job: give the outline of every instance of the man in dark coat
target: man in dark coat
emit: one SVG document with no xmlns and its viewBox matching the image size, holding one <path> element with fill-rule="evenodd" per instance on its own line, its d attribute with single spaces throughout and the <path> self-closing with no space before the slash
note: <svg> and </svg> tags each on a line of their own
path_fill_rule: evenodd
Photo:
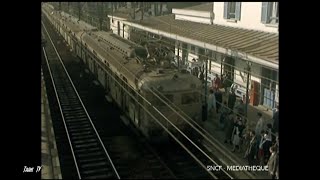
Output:
<svg viewBox="0 0 320 180">
<path fill-rule="evenodd" d="M 218 113 L 222 103 L 222 94 L 219 90 L 215 93 L 216 103 L 216 113 Z"/>
<path fill-rule="evenodd" d="M 231 143 L 231 139 L 234 125 L 234 116 L 231 111 L 227 117 L 226 115 L 225 124 L 225 141 L 223 142 L 227 143 Z"/>
<path fill-rule="evenodd" d="M 246 149 L 246 154 L 244 155 L 248 158 L 248 162 L 249 166 L 253 166 L 254 164 L 254 157 L 256 156 L 257 152 L 257 141 L 255 133 L 256 132 L 252 130 L 250 134 L 251 139 L 250 142 L 250 143 L 247 150 Z"/>
<path fill-rule="evenodd" d="M 277 147 L 273 146 L 271 148 L 270 146 L 270 151 L 271 155 L 269 159 L 267 164 L 268 166 L 269 174 L 270 174 L 272 179 L 278 179 L 279 177 L 278 178 L 278 173 L 279 159 L 278 153 L 276 152 L 276 148 Z"/>
<path fill-rule="evenodd" d="M 229 94 L 228 101 L 228 107 L 232 110 L 233 110 L 236 100 L 236 96 L 233 90 L 231 94 Z"/>
<path fill-rule="evenodd" d="M 273 122 L 274 120 L 273 125 L 274 132 L 279 132 L 279 107 L 277 104 L 277 109 L 273 116 Z"/>
</svg>

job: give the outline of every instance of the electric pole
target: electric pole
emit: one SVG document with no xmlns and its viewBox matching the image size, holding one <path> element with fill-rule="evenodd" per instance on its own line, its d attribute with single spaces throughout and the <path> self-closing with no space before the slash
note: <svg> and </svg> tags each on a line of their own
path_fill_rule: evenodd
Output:
<svg viewBox="0 0 320 180">
<path fill-rule="evenodd" d="M 248 112 L 249 98 L 249 83 L 250 79 L 251 63 L 249 62 L 247 62 L 247 78 L 246 93 L 246 99 L 245 114 L 246 118 L 248 119 Z M 249 126 L 249 120 L 248 120 L 247 125 L 248 128 Z"/>
</svg>

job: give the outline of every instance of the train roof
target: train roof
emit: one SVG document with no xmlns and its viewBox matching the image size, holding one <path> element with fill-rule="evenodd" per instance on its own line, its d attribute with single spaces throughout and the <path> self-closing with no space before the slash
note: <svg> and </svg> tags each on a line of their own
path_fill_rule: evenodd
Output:
<svg viewBox="0 0 320 180">
<path fill-rule="evenodd" d="M 83 35 L 83 41 L 93 50 L 99 55 L 102 56 L 102 61 L 107 60 L 112 70 L 120 75 L 124 76 L 132 87 L 139 88 L 139 86 L 143 86 L 144 89 L 148 86 L 146 84 L 153 87 L 162 86 L 165 91 L 175 91 L 188 90 L 200 87 L 202 82 L 197 78 L 189 74 L 180 73 L 175 69 L 155 68 L 145 71 L 144 65 L 136 58 L 130 58 L 126 56 L 120 52 L 116 49 L 110 49 L 110 43 L 103 41 L 98 41 L 99 37 L 96 32 L 95 34 L 92 33 Z M 111 41 L 115 40 L 111 35 L 108 39 Z M 138 79 L 142 82 L 139 84 L 135 84 L 139 81 L 135 80 Z M 108 32 L 103 35 L 107 36 Z"/>
<path fill-rule="evenodd" d="M 202 87 L 202 84 L 200 80 L 196 77 L 192 75 L 185 73 L 178 72 L 178 70 L 175 70 L 168 73 L 163 74 L 159 74 L 155 71 L 153 71 L 149 73 L 144 74 L 143 78 L 145 83 L 142 87 L 142 89 L 144 89 L 150 87 L 154 87 L 164 92 L 188 91 L 198 89 Z"/>
<path fill-rule="evenodd" d="M 141 46 L 133 42 L 118 36 L 117 35 L 110 32 L 101 31 L 97 31 L 97 32 L 94 33 L 96 34 L 102 38 L 106 40 L 110 40 L 108 39 L 112 38 L 112 40 L 117 42 L 117 44 L 121 45 L 121 46 L 129 48 L 130 47 L 132 47 Z"/>
<path fill-rule="evenodd" d="M 83 35 L 83 41 L 95 51 L 95 52 L 103 57 L 103 61 L 107 60 L 114 72 L 117 72 L 126 77 L 127 81 L 129 82 L 132 87 L 136 87 L 135 80 L 136 77 L 139 72 L 143 71 L 143 67 L 138 63 L 137 62 L 135 58 L 127 58 L 124 54 L 120 54 L 116 49 L 110 49 L 110 44 L 106 44 L 108 43 L 103 41 L 98 41 L 99 37 L 96 35 L 91 33 L 91 34 L 92 35 L 88 34 Z"/>
<path fill-rule="evenodd" d="M 65 21 L 64 22 L 68 21 L 73 23 L 71 24 L 74 24 L 78 26 L 78 28 L 83 29 L 81 30 L 93 31 L 97 30 L 97 28 L 81 20 L 79 22 L 77 17 L 76 19 L 74 16 L 73 16 L 67 13 L 63 12 L 61 12 L 61 14 L 64 18 Z"/>
</svg>

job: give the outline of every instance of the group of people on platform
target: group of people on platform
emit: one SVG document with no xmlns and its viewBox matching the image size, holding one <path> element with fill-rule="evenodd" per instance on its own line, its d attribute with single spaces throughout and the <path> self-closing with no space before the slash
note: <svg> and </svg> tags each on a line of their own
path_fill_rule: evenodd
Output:
<svg viewBox="0 0 320 180">
<path fill-rule="evenodd" d="M 269 173 L 273 179 L 279 179 L 279 138 L 278 134 L 279 130 L 279 108 L 277 105 L 277 109 L 273 116 L 273 124 L 266 123 L 263 117 L 262 113 L 258 112 L 254 131 L 246 127 L 247 124 L 245 116 L 245 105 L 242 99 L 238 101 L 240 102 L 236 105 L 237 98 L 233 90 L 228 96 L 228 102 L 222 102 L 222 93 L 219 91 L 221 80 L 214 80 L 213 86 L 209 91 L 207 108 L 208 118 L 212 118 L 214 115 L 219 113 L 220 128 L 225 131 L 225 143 L 229 143 L 233 145 L 232 152 L 244 150 L 244 156 L 248 161 L 248 165 L 268 165 Z"/>
</svg>

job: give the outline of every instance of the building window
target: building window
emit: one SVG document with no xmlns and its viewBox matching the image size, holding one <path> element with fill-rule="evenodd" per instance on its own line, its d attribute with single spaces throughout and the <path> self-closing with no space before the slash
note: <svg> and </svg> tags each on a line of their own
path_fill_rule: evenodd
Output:
<svg viewBox="0 0 320 180">
<path fill-rule="evenodd" d="M 195 46 L 191 45 L 191 47 L 190 52 L 194 54 L 195 54 Z"/>
<path fill-rule="evenodd" d="M 278 2 L 262 2 L 262 9 L 261 18 L 261 22 L 265 24 L 278 24 L 279 20 L 279 7 Z"/>
<path fill-rule="evenodd" d="M 224 19 L 239 20 L 240 20 L 241 12 L 241 2 L 224 2 Z"/>
</svg>

